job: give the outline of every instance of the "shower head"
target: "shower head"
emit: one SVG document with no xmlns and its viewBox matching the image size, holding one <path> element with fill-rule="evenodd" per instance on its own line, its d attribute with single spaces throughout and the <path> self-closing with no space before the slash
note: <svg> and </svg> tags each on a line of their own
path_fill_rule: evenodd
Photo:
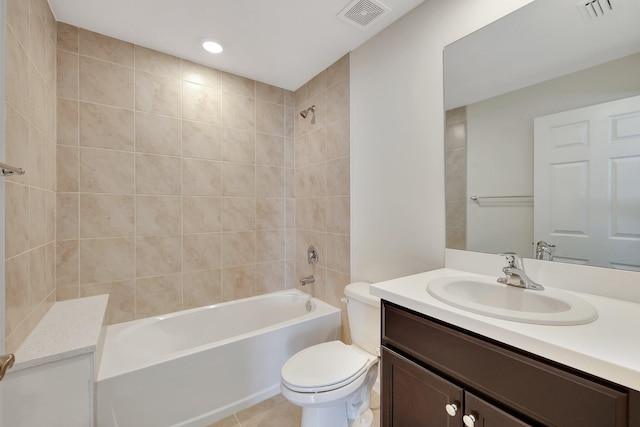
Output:
<svg viewBox="0 0 640 427">
<path fill-rule="evenodd" d="M 302 118 L 306 119 L 310 111 L 312 114 L 311 124 L 315 124 L 315 117 L 316 105 L 312 105 L 312 106 L 304 110 L 303 110 L 299 113 Z"/>
</svg>

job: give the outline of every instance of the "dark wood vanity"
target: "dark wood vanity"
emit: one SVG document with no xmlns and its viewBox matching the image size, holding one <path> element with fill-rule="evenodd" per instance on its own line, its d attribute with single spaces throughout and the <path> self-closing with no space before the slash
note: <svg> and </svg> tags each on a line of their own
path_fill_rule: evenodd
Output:
<svg viewBox="0 0 640 427">
<path fill-rule="evenodd" d="M 382 427 L 442 427 L 446 426 L 505 427 L 518 426 L 605 427 L 640 426 L 640 392 L 607 381 L 489 339 L 383 300 L 382 309 L 382 392 L 381 423 Z"/>
</svg>

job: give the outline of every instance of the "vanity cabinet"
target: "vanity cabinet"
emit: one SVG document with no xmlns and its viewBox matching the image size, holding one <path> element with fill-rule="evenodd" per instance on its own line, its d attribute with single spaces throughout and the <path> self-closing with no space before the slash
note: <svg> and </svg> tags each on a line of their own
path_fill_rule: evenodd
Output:
<svg viewBox="0 0 640 427">
<path fill-rule="evenodd" d="M 480 336 L 383 300 L 382 311 L 382 395 L 381 422 L 383 427 L 419 427 L 464 426 L 485 427 L 548 426 L 571 427 L 583 426 L 607 427 L 640 426 L 640 393 L 586 374 Z"/>
</svg>

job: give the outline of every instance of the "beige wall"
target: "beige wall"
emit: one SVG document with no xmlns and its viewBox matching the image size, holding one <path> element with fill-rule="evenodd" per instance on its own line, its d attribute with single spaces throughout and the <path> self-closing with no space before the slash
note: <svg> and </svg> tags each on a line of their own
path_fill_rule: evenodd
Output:
<svg viewBox="0 0 640 427">
<path fill-rule="evenodd" d="M 350 124 L 350 71 L 349 54 L 339 60 L 298 89 L 295 94 L 295 144 L 294 154 L 295 232 L 295 271 L 296 287 L 300 278 L 314 273 L 317 282 L 302 289 L 340 308 L 344 286 L 350 282 Z M 313 268 L 307 262 L 307 249 L 311 244 L 319 251 L 319 263 Z M 307 108 L 316 104 L 316 123 L 311 125 L 311 114 L 304 120 L 298 113 Z"/>
<path fill-rule="evenodd" d="M 108 322 L 113 323 L 294 287 L 302 276 L 314 273 L 318 281 L 304 290 L 340 307 L 340 296 L 349 279 L 349 58 L 348 54 L 294 93 L 60 23 L 56 24 L 45 0 L 8 0 L 7 49 L 7 162 L 26 166 L 27 176 L 7 179 L 6 327 L 8 352 L 15 350 L 55 301 L 104 293 L 109 293 Z M 306 263 L 306 247 L 312 243 L 320 250 L 320 261 L 313 271 Z M 298 115 L 307 105 L 317 104 L 316 125 Z"/>
<path fill-rule="evenodd" d="M 57 300 L 61 300 L 109 292 L 108 322 L 114 323 L 285 289 L 285 227 L 286 217 L 285 144 L 292 145 L 293 94 L 284 90 L 196 64 L 64 24 L 58 25 L 57 254 Z"/>
<path fill-rule="evenodd" d="M 6 178 L 5 219 L 5 325 L 6 329 L 5 342 L 7 352 L 14 352 L 49 308 L 55 299 L 55 147 L 56 105 L 55 100 L 56 74 L 56 24 L 46 0 L 7 0 L 6 11 L 6 100 L 6 163 L 26 169 L 26 175 Z"/>
</svg>

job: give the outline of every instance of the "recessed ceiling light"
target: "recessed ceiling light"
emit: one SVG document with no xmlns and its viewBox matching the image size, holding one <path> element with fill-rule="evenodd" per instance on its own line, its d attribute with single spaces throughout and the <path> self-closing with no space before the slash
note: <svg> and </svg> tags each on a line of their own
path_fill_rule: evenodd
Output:
<svg viewBox="0 0 640 427">
<path fill-rule="evenodd" d="M 210 39 L 203 39 L 201 40 L 202 46 L 206 51 L 207 51 L 211 53 L 218 54 L 222 52 L 223 48 L 221 44 L 217 42 Z"/>
</svg>

